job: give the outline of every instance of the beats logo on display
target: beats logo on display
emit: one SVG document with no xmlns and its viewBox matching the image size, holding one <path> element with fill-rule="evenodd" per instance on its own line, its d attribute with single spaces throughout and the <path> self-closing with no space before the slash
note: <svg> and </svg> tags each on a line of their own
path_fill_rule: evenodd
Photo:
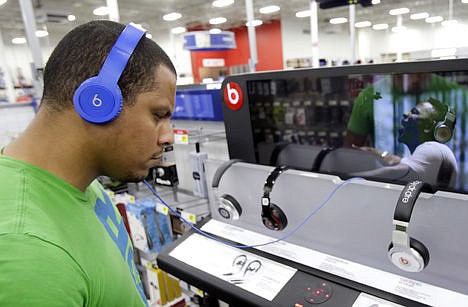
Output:
<svg viewBox="0 0 468 307">
<path fill-rule="evenodd" d="M 231 82 L 227 83 L 224 89 L 224 99 L 226 103 L 229 108 L 235 111 L 240 109 L 242 107 L 243 101 L 243 95 L 241 87 L 238 83 L 234 82 Z"/>
</svg>

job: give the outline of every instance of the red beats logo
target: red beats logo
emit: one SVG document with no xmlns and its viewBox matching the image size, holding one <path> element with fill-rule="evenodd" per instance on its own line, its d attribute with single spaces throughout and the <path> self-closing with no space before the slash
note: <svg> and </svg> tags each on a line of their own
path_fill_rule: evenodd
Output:
<svg viewBox="0 0 468 307">
<path fill-rule="evenodd" d="M 228 82 L 224 89 L 224 99 L 228 107 L 233 110 L 239 110 L 241 107 L 243 103 L 243 94 L 241 88 L 239 84 L 234 82 Z"/>
</svg>

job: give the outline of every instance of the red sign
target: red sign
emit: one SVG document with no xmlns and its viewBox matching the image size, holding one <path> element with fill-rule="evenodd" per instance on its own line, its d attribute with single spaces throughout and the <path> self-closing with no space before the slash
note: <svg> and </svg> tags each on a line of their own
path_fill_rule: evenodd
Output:
<svg viewBox="0 0 468 307">
<path fill-rule="evenodd" d="M 243 103 L 243 94 L 241 88 L 239 84 L 235 82 L 230 82 L 228 83 L 227 83 L 224 89 L 224 99 L 228 107 L 233 110 L 239 110 L 241 107 Z"/>
</svg>

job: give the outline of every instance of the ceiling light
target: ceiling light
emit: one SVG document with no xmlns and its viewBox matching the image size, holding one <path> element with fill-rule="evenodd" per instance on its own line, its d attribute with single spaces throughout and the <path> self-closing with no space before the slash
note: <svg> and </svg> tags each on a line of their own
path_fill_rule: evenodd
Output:
<svg viewBox="0 0 468 307">
<path fill-rule="evenodd" d="M 26 38 L 24 37 L 16 37 L 14 38 L 10 41 L 14 44 L 25 44 L 26 42 Z"/>
<path fill-rule="evenodd" d="M 184 27 L 176 27 L 171 29 L 171 33 L 176 34 L 180 34 L 186 32 L 186 28 Z"/>
<path fill-rule="evenodd" d="M 213 28 L 209 30 L 209 33 L 212 34 L 218 34 L 222 32 L 222 30 L 218 28 Z"/>
<path fill-rule="evenodd" d="M 329 20 L 330 24 L 340 24 L 345 23 L 347 22 L 347 18 L 341 17 L 337 17 L 339 18 L 333 18 Z"/>
<path fill-rule="evenodd" d="M 48 36 L 49 33 L 45 30 L 36 30 L 35 33 L 36 36 L 39 37 L 39 38 Z"/>
<path fill-rule="evenodd" d="M 373 0 L 371 1 L 372 5 L 380 4 L 382 2 L 379 0 Z"/>
<path fill-rule="evenodd" d="M 151 39 L 152 39 L 153 36 L 151 35 L 153 34 L 147 33 L 145 35 L 146 38 Z"/>
<path fill-rule="evenodd" d="M 382 24 L 374 24 L 372 27 L 372 29 L 377 30 L 383 30 L 388 29 L 389 25 L 385 23 L 380 23 Z"/>
<path fill-rule="evenodd" d="M 227 20 L 226 18 L 222 17 L 215 17 L 217 18 L 213 18 L 209 20 L 209 23 L 214 25 L 217 24 L 221 24 L 226 22 Z"/>
<path fill-rule="evenodd" d="M 441 25 L 445 27 L 449 26 L 453 26 L 458 24 L 458 21 L 454 19 L 450 20 L 446 20 L 442 21 Z"/>
<path fill-rule="evenodd" d="M 299 18 L 310 17 L 312 13 L 312 11 L 310 10 L 305 10 L 297 12 L 296 12 L 295 16 Z"/>
<path fill-rule="evenodd" d="M 181 18 L 183 16 L 180 13 L 176 12 L 173 12 L 166 14 L 163 16 L 163 20 L 168 21 L 173 21 Z"/>
<path fill-rule="evenodd" d="M 103 6 L 99 7 L 93 10 L 93 14 L 97 16 L 101 16 L 108 15 L 109 13 L 109 8 L 106 6 Z"/>
<path fill-rule="evenodd" d="M 234 3 L 234 0 L 216 0 L 212 2 L 212 5 L 215 7 L 223 7 L 231 5 Z"/>
<path fill-rule="evenodd" d="M 429 15 L 427 12 L 422 12 L 420 13 L 411 14 L 410 17 L 411 20 L 417 20 L 424 19 L 430 16 Z"/>
<path fill-rule="evenodd" d="M 280 11 L 280 7 L 276 5 L 270 5 L 272 6 L 268 6 L 260 8 L 259 11 L 262 14 L 269 14 L 274 13 Z"/>
<path fill-rule="evenodd" d="M 464 4 L 468 4 L 468 0 L 462 0 L 460 1 Z"/>
<path fill-rule="evenodd" d="M 396 26 L 391 28 L 392 32 L 398 33 L 406 31 L 408 29 L 404 26 Z"/>
<path fill-rule="evenodd" d="M 424 20 L 428 23 L 434 23 L 443 21 L 443 17 L 441 16 L 431 16 L 433 17 L 429 17 Z"/>
<path fill-rule="evenodd" d="M 360 22 L 356 22 L 355 25 L 356 28 L 362 28 L 371 26 L 373 24 L 369 21 L 362 21 Z"/>
<path fill-rule="evenodd" d="M 6 0 L 0 0 L 0 6 L 6 3 L 8 1 Z"/>
<path fill-rule="evenodd" d="M 245 24 L 248 28 L 248 26 L 252 26 L 255 27 L 260 25 L 263 24 L 262 20 L 254 20 L 250 23 L 251 22 L 248 22 Z"/>
<path fill-rule="evenodd" d="M 389 11 L 389 14 L 392 15 L 400 15 L 404 14 L 409 13 L 409 9 L 407 8 L 396 8 L 398 9 L 393 9 Z"/>
<path fill-rule="evenodd" d="M 67 16 L 67 20 L 71 22 L 71 21 L 75 21 L 76 20 L 76 16 L 71 14 Z"/>
</svg>

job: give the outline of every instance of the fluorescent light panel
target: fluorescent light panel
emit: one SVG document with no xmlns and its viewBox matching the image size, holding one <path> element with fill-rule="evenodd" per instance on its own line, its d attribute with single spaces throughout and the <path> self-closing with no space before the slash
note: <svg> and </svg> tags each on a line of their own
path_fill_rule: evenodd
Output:
<svg viewBox="0 0 468 307">
<path fill-rule="evenodd" d="M 270 5 L 272 6 L 268 6 L 260 8 L 259 11 L 262 14 L 269 14 L 274 13 L 280 11 L 280 7 L 276 5 Z"/>
<path fill-rule="evenodd" d="M 14 38 L 10 41 L 14 44 L 25 44 L 26 42 L 26 38 L 24 37 L 16 37 Z"/>
<path fill-rule="evenodd" d="M 392 15 L 400 15 L 404 14 L 409 13 L 409 9 L 407 8 L 396 8 L 398 9 L 393 9 L 389 11 L 389 14 Z"/>
<path fill-rule="evenodd" d="M 372 29 L 377 30 L 384 30 L 389 28 L 389 25 L 385 23 L 380 23 L 382 24 L 374 24 L 372 27 Z"/>
<path fill-rule="evenodd" d="M 450 20 L 445 20 L 441 22 L 442 26 L 446 27 L 450 26 L 454 26 L 458 24 L 458 21 L 454 19 Z"/>
<path fill-rule="evenodd" d="M 264 23 L 260 20 L 253 20 L 252 22 L 252 26 L 255 27 L 260 25 Z M 250 23 L 248 22 L 244 25 L 249 26 L 250 26 Z"/>
<path fill-rule="evenodd" d="M 108 15 L 109 13 L 109 8 L 106 6 L 103 6 L 96 8 L 93 10 L 93 14 L 97 16 L 101 16 Z"/>
<path fill-rule="evenodd" d="M 330 24 L 340 24 L 345 23 L 347 22 L 347 18 L 341 17 L 336 17 L 338 18 L 333 18 L 329 20 Z"/>
<path fill-rule="evenodd" d="M 180 13 L 176 12 L 173 12 L 166 14 L 163 16 L 163 20 L 168 21 L 173 21 L 181 18 L 183 16 Z"/>
<path fill-rule="evenodd" d="M 427 12 L 423 12 L 419 13 L 411 14 L 410 17 L 411 20 L 417 20 L 424 19 L 430 16 Z"/>
<path fill-rule="evenodd" d="M 222 17 L 215 17 L 217 18 L 213 18 L 209 20 L 209 23 L 212 24 L 221 24 L 226 22 L 227 20 L 226 18 Z"/>
<path fill-rule="evenodd" d="M 231 5 L 234 3 L 234 0 L 216 0 L 212 2 L 212 6 L 217 7 L 223 7 Z"/>
<path fill-rule="evenodd" d="M 355 23 L 355 27 L 358 28 L 370 27 L 373 24 L 369 21 L 360 21 L 362 22 L 357 22 Z"/>
<path fill-rule="evenodd" d="M 209 30 L 209 33 L 212 34 L 218 34 L 222 32 L 222 30 L 218 28 L 213 28 Z"/>
<path fill-rule="evenodd" d="M 301 18 L 310 17 L 312 13 L 312 11 L 310 10 L 306 10 L 302 11 L 296 12 L 296 17 Z"/>
<path fill-rule="evenodd" d="M 186 28 L 184 27 L 176 27 L 171 29 L 171 33 L 176 34 L 180 34 L 186 32 Z"/>
<path fill-rule="evenodd" d="M 433 17 L 429 17 L 424 20 L 428 23 L 435 23 L 443 21 L 443 17 L 441 16 L 431 16 Z"/>
</svg>

